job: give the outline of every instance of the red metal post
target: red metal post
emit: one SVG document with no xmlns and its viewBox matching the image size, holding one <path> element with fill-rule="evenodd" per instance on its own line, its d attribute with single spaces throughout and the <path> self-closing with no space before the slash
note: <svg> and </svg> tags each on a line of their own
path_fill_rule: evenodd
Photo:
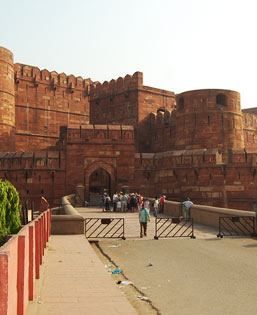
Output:
<svg viewBox="0 0 257 315">
<path fill-rule="evenodd" d="M 37 219 L 35 222 L 35 267 L 36 279 L 39 279 L 40 277 L 40 267 L 39 269 L 40 263 L 40 244 L 39 235 L 40 233 L 39 222 Z"/>
<path fill-rule="evenodd" d="M 9 256 L 8 253 L 0 253 L 0 314 L 5 315 L 7 315 L 8 309 L 8 260 Z"/>
<path fill-rule="evenodd" d="M 33 226 L 29 226 L 29 267 L 28 290 L 28 297 L 31 302 L 33 300 L 34 288 L 34 249 L 34 228 Z"/>
<path fill-rule="evenodd" d="M 39 253 L 40 253 L 39 257 L 40 265 L 42 264 L 43 248 L 42 241 L 42 218 L 40 215 L 39 222 Z"/>
<path fill-rule="evenodd" d="M 18 235 L 18 252 L 17 259 L 18 257 L 17 266 L 17 314 L 22 315 L 24 314 L 24 284 L 25 264 L 25 237 L 24 235 L 20 235 L 19 237 Z"/>
</svg>

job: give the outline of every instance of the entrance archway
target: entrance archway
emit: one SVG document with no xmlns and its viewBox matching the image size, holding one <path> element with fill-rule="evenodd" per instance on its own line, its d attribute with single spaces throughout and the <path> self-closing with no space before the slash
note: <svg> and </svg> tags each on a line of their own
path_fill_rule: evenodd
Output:
<svg viewBox="0 0 257 315">
<path fill-rule="evenodd" d="M 102 193 L 106 190 L 106 192 L 112 196 L 116 181 L 115 180 L 115 170 L 113 166 L 101 160 L 94 162 L 85 169 L 85 200 L 88 200 L 91 204 L 95 203 L 92 199 L 97 199 L 101 200 Z"/>
<path fill-rule="evenodd" d="M 99 168 L 92 172 L 89 178 L 89 193 L 100 194 L 102 195 L 105 191 L 106 192 L 109 194 L 110 194 L 111 186 L 110 174 L 105 170 L 103 168 Z"/>
</svg>

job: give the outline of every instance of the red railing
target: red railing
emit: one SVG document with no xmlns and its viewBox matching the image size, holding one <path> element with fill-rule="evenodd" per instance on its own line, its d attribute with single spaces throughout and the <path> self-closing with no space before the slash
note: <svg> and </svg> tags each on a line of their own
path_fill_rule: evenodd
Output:
<svg viewBox="0 0 257 315">
<path fill-rule="evenodd" d="M 31 222 L 23 227 L 17 235 L 13 235 L 0 249 L 0 314 L 3 315 L 15 314 L 24 315 L 29 301 L 33 300 L 34 292 L 34 281 L 40 277 L 40 266 L 42 263 L 42 257 L 44 254 L 44 250 L 51 233 L 51 210 L 49 209 L 40 214 L 40 215 Z"/>
</svg>

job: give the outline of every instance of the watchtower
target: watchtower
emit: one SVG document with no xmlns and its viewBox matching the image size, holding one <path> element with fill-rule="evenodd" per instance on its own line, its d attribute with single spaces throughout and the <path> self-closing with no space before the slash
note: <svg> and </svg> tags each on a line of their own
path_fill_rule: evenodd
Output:
<svg viewBox="0 0 257 315">
<path fill-rule="evenodd" d="M 176 116 L 176 141 L 175 145 L 176 149 L 182 149 L 219 148 L 224 151 L 234 148 L 244 148 L 243 125 L 242 115 L 240 101 L 240 95 L 238 92 L 227 90 L 209 89 L 184 92 L 176 96 L 177 109 Z"/>
</svg>

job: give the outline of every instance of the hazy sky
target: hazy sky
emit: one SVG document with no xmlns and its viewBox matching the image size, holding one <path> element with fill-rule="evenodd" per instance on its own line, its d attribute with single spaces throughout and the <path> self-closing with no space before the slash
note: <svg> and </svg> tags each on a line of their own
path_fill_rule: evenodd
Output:
<svg viewBox="0 0 257 315">
<path fill-rule="evenodd" d="M 144 84 L 158 88 L 166 89 L 178 93 L 189 90 L 208 88 L 218 88 L 235 90 L 241 93 L 242 108 L 257 107 L 256 91 L 257 61 L 257 0 L 146 0 L 10 0 L 0 0 L 1 9 L 0 30 L 0 45 L 13 51 L 15 62 L 28 64 L 52 71 L 63 72 L 103 82 L 140 71 L 144 72 Z"/>
</svg>

